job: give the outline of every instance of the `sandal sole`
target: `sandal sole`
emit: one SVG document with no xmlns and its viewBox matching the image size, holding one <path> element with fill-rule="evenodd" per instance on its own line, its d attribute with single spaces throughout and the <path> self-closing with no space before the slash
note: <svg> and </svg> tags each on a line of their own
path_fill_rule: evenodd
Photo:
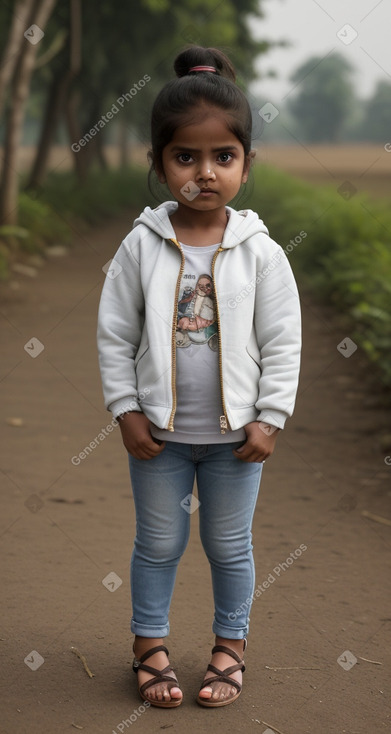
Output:
<svg viewBox="0 0 391 734">
<path fill-rule="evenodd" d="M 152 700 L 148 698 L 145 694 L 141 694 L 140 689 L 139 692 L 140 696 L 144 702 L 148 702 L 152 706 L 163 708 L 171 708 L 178 707 L 183 701 L 183 696 L 177 700 L 171 700 L 166 702 L 164 701 Z"/>
<path fill-rule="evenodd" d="M 241 690 L 235 695 L 227 700 L 215 701 L 211 702 L 211 699 L 202 698 L 198 696 L 196 700 L 197 703 L 204 707 L 219 707 L 228 705 L 232 703 L 238 699 L 241 693 Z"/>
</svg>

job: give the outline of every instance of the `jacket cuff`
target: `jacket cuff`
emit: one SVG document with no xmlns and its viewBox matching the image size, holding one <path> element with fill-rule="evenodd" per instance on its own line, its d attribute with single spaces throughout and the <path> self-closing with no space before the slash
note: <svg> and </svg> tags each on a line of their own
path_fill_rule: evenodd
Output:
<svg viewBox="0 0 391 734">
<path fill-rule="evenodd" d="M 113 416 L 116 418 L 120 415 L 127 412 L 142 412 L 138 400 L 133 396 L 128 396 L 115 401 L 108 405 L 108 410 L 112 412 Z"/>
<path fill-rule="evenodd" d="M 259 422 L 263 422 L 269 425 L 274 426 L 282 430 L 283 430 L 287 416 L 286 414 L 279 411 L 269 410 L 266 409 L 262 411 L 257 419 Z"/>
</svg>

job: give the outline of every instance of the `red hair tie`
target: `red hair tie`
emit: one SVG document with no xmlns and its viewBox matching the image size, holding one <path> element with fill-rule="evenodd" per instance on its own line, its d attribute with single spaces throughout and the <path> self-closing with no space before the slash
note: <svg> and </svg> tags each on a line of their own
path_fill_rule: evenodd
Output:
<svg viewBox="0 0 391 734">
<path fill-rule="evenodd" d="M 217 73 L 217 71 L 215 67 L 198 65 L 191 68 L 190 68 L 188 73 L 193 72 L 204 72 L 204 71 Z"/>
</svg>

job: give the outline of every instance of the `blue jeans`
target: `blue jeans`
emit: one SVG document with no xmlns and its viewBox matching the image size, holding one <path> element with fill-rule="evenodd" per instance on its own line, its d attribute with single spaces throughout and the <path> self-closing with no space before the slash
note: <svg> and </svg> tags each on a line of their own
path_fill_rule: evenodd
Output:
<svg viewBox="0 0 391 734">
<path fill-rule="evenodd" d="M 244 441 L 224 444 L 194 445 L 168 441 L 159 455 L 149 460 L 140 460 L 128 455 L 136 515 L 136 534 L 131 562 L 131 586 L 133 613 L 130 628 L 134 634 L 145 637 L 166 637 L 169 633 L 169 610 L 179 561 L 187 545 L 190 528 L 190 516 L 194 510 L 198 512 L 201 541 L 210 564 L 215 608 L 212 630 L 215 634 L 228 639 L 246 639 L 249 626 L 249 615 L 255 581 L 251 528 L 260 482 L 263 464 L 252 462 L 244 462 L 234 456 L 232 450 L 242 445 Z M 197 480 L 199 507 L 192 494 L 195 475 Z"/>
</svg>

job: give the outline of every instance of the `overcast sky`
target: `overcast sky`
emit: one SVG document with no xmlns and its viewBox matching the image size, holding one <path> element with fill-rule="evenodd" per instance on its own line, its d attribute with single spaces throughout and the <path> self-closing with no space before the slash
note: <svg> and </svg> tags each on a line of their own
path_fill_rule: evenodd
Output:
<svg viewBox="0 0 391 734">
<path fill-rule="evenodd" d="M 266 79 L 252 84 L 251 91 L 276 102 L 288 99 L 293 90 L 293 85 L 289 78 L 294 70 L 311 56 L 325 56 L 333 51 L 341 53 L 348 59 L 357 70 L 352 77 L 358 97 L 365 98 L 371 95 L 378 81 L 382 79 L 391 82 L 391 47 L 390 38 L 391 16 L 391 0 L 327 0 L 264 0 L 263 6 L 266 18 L 251 23 L 252 33 L 257 38 L 271 40 L 289 40 L 292 44 L 291 48 L 271 50 L 267 55 L 260 57 L 256 68 L 261 72 L 274 68 L 278 74 L 278 79 Z"/>
</svg>

